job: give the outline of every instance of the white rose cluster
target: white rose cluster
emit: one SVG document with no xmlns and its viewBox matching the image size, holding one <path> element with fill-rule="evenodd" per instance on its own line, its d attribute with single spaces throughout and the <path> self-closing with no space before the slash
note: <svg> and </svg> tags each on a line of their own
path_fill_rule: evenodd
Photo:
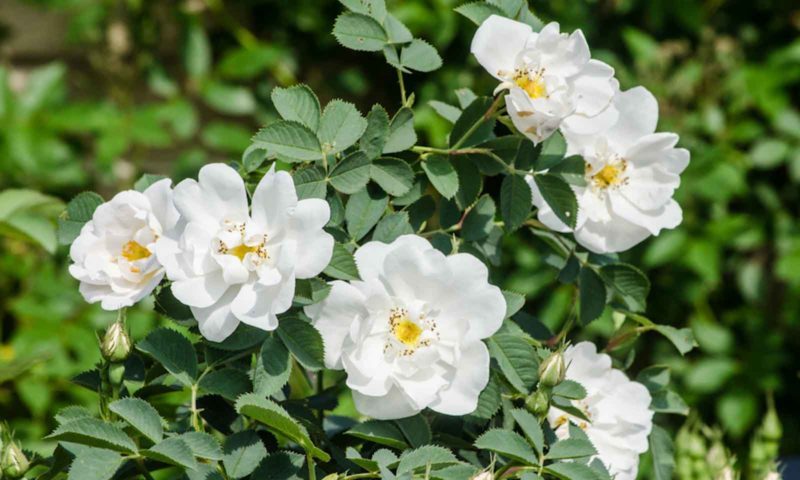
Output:
<svg viewBox="0 0 800 480">
<path fill-rule="evenodd" d="M 550 23 L 537 33 L 526 24 L 492 14 L 481 24 L 473 39 L 471 50 L 480 64 L 499 81 L 498 91 L 507 90 L 505 98 L 508 112 L 515 127 L 535 143 L 542 142 L 557 130 L 561 131 L 567 143 L 567 155 L 580 155 L 585 163 L 585 186 L 572 186 L 578 201 L 578 217 L 574 228 L 565 225 L 545 201 L 532 177 L 528 178 L 540 221 L 553 230 L 574 233 L 577 242 L 594 253 L 613 253 L 629 249 L 651 235 L 658 235 L 662 229 L 676 227 L 682 220 L 682 210 L 672 197 L 680 182 L 680 174 L 690 162 L 688 150 L 675 147 L 679 137 L 672 133 L 655 133 L 658 116 L 658 105 L 652 94 L 642 86 L 621 92 L 612 67 L 591 57 L 588 45 L 580 29 L 568 35 L 560 32 L 558 23 Z"/>
</svg>

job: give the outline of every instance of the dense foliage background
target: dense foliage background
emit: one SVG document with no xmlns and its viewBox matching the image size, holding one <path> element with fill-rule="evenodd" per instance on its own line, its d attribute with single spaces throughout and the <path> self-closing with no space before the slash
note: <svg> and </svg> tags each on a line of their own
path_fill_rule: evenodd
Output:
<svg viewBox="0 0 800 480">
<path fill-rule="evenodd" d="M 113 322 L 115 315 L 84 303 L 66 269 L 66 248 L 57 246 L 53 222 L 67 199 L 88 188 L 109 196 L 130 186 L 143 172 L 168 174 L 177 179 L 194 175 L 205 162 L 238 160 L 255 129 L 277 115 L 268 100 L 271 88 L 305 81 L 326 101 L 336 95 L 356 103 L 363 113 L 375 102 L 400 106 L 396 77 L 379 55 L 359 55 L 339 47 L 329 30 L 340 7 L 335 0 L 188 0 L 181 2 L 146 0 L 3 0 L 0 5 L 0 419 L 8 421 L 26 447 L 44 452 L 53 447 L 39 440 L 52 429 L 54 412 L 66 405 L 93 401 L 93 394 L 69 382 L 100 359 L 94 332 Z M 649 0 L 535 1 L 530 6 L 543 20 L 558 20 L 566 29 L 583 28 L 596 56 L 614 65 L 625 88 L 642 83 L 660 99 L 661 130 L 675 131 L 693 155 L 677 197 L 684 209 L 684 224 L 624 254 L 627 260 L 646 269 L 653 285 L 647 315 L 660 323 L 691 327 L 701 348 L 682 358 L 660 336 L 647 336 L 613 350 L 622 363 L 670 364 L 676 387 L 705 423 L 720 425 L 730 448 L 745 457 L 752 433 L 762 418 L 771 393 L 786 433 L 780 450 L 785 457 L 800 454 L 798 368 L 800 353 L 800 188 L 800 38 L 800 7 L 793 1 Z M 465 87 L 487 94 L 495 85 L 468 53 L 474 26 L 452 11 L 458 0 L 390 0 L 391 10 L 418 36 L 433 42 L 447 62 L 441 70 L 406 78 L 419 106 L 436 97 L 457 104 L 456 90 Z M 555 330 L 567 318 L 573 288 L 552 286 L 557 273 L 531 235 L 522 231 L 508 241 L 494 282 L 528 296 L 525 310 Z M 448 125 L 429 107 L 415 117 L 431 145 L 442 144 Z M 21 211 L 3 200 L 3 189 L 26 188 L 46 193 L 34 207 Z M 137 339 L 162 320 L 145 304 L 129 312 L 129 323 Z M 604 345 L 614 319 L 608 314 L 587 332 Z"/>
</svg>

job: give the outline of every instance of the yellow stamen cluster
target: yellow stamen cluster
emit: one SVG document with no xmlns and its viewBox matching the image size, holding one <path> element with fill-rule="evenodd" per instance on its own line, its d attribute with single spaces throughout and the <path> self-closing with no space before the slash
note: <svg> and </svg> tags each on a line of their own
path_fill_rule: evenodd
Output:
<svg viewBox="0 0 800 480">
<path fill-rule="evenodd" d="M 543 70 L 539 70 L 532 73 L 528 71 L 517 71 L 514 77 L 514 83 L 526 92 L 531 99 L 537 99 L 547 96 L 547 92 L 545 84 L 543 80 Z"/>
<path fill-rule="evenodd" d="M 266 261 L 269 257 L 266 247 L 267 235 L 263 235 L 261 241 L 254 245 L 249 245 L 244 243 L 245 229 L 245 224 L 230 224 L 226 230 L 231 233 L 238 231 L 242 240 L 240 244 L 233 247 L 228 247 L 224 242 L 220 241 L 217 247 L 218 254 L 226 254 L 234 256 L 243 262 L 247 254 L 254 253 L 257 257 L 257 262 Z"/>
<path fill-rule="evenodd" d="M 416 323 L 409 318 L 408 310 L 404 308 L 393 308 L 390 312 L 389 320 L 390 330 L 396 340 L 401 343 L 404 347 L 400 352 L 400 356 L 411 356 L 418 348 L 430 345 L 430 339 L 421 339 L 425 329 L 438 336 L 435 322 L 426 321 L 424 315 L 418 319 L 425 322 L 421 325 Z M 384 348 L 384 354 L 394 347 L 391 342 L 388 342 Z"/>
<path fill-rule="evenodd" d="M 151 253 L 148 249 L 139 243 L 132 240 L 123 245 L 121 254 L 124 258 L 130 262 L 132 262 L 150 257 Z"/>
<path fill-rule="evenodd" d="M 592 183 L 597 187 L 601 189 L 605 189 L 623 184 L 627 180 L 622 176 L 627 167 L 627 163 L 624 159 L 616 162 L 606 164 L 600 171 L 590 176 Z M 587 171 L 591 171 L 591 166 L 587 163 Z"/>
</svg>

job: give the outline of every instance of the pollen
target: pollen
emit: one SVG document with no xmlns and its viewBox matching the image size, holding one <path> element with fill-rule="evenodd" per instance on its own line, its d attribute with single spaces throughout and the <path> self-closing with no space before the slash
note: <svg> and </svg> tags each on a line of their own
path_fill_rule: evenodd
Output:
<svg viewBox="0 0 800 480">
<path fill-rule="evenodd" d="M 423 329 L 413 322 L 407 319 L 405 319 L 396 324 L 394 332 L 395 337 L 402 343 L 408 346 L 416 346 L 418 343 Z"/>
<path fill-rule="evenodd" d="M 591 177 L 593 184 L 599 188 L 604 189 L 622 184 L 624 181 L 623 174 L 627 166 L 626 162 L 623 160 L 618 162 L 606 164 L 602 169 Z M 591 168 L 587 164 L 587 169 Z"/>
<path fill-rule="evenodd" d="M 258 245 L 254 246 L 250 246 L 243 244 L 241 244 L 227 250 L 227 254 L 229 254 L 239 258 L 240 261 L 244 261 L 245 256 L 249 253 L 257 253 L 259 249 Z"/>
<path fill-rule="evenodd" d="M 132 262 L 150 257 L 151 253 L 147 248 L 143 246 L 139 243 L 135 241 L 129 241 L 122 247 L 122 251 L 121 255 L 130 262 Z"/>
<path fill-rule="evenodd" d="M 518 72 L 514 77 L 514 83 L 526 92 L 531 99 L 536 99 L 544 97 L 548 94 L 542 76 L 543 71 L 540 70 L 531 75 L 531 73 L 524 71 Z"/>
</svg>

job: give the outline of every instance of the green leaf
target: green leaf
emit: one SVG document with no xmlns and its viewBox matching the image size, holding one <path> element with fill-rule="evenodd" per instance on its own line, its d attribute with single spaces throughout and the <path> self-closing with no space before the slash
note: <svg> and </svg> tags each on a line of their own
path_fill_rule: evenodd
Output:
<svg viewBox="0 0 800 480">
<path fill-rule="evenodd" d="M 56 430 L 45 438 L 53 440 L 77 443 L 94 447 L 103 448 L 126 453 L 135 453 L 137 450 L 135 443 L 128 437 L 122 429 L 95 418 L 80 418 L 59 426 Z"/>
<path fill-rule="evenodd" d="M 503 290 L 502 293 L 504 297 L 506 304 L 506 313 L 505 318 L 509 318 L 519 311 L 524 305 L 526 300 L 524 295 L 515 292 Z"/>
<path fill-rule="evenodd" d="M 227 84 L 215 81 L 205 83 L 201 93 L 206 104 L 213 109 L 221 113 L 231 115 L 248 115 L 254 113 L 256 106 L 256 101 L 251 91 L 245 87 Z"/>
<path fill-rule="evenodd" d="M 534 448 L 539 456 L 543 453 L 544 443 L 544 433 L 536 417 L 526 410 L 518 409 L 520 408 L 511 410 L 511 415 L 520 427 L 530 443 Z"/>
<path fill-rule="evenodd" d="M 271 396 L 280 391 L 289 380 L 291 372 L 291 360 L 288 349 L 285 346 L 276 336 L 270 336 L 264 342 L 257 360 L 257 365 L 253 372 L 253 378 L 254 392 L 262 397 Z"/>
<path fill-rule="evenodd" d="M 408 44 L 402 47 L 400 58 L 400 62 L 402 66 L 412 70 L 423 72 L 430 72 L 442 67 L 442 60 L 438 52 L 433 46 L 421 39 L 414 39 Z"/>
<path fill-rule="evenodd" d="M 308 127 L 311 131 L 316 132 L 319 126 L 321 113 L 321 109 L 319 101 L 314 92 L 307 85 L 301 84 L 286 88 L 275 87 L 272 91 L 271 99 L 277 111 L 284 120 L 296 121 Z"/>
<path fill-rule="evenodd" d="M 432 155 L 422 161 L 422 167 L 431 183 L 441 195 L 448 199 L 453 198 L 459 188 L 459 180 L 458 175 L 448 157 L 440 155 Z"/>
<path fill-rule="evenodd" d="M 564 480 L 597 480 L 597 475 L 592 468 L 584 464 L 570 461 L 571 462 L 562 462 L 549 465 L 545 468 L 545 472 L 554 475 L 556 478 Z"/>
<path fill-rule="evenodd" d="M 300 472 L 306 459 L 303 455 L 289 451 L 278 451 L 270 454 L 259 466 L 251 476 L 252 480 L 303 480 L 300 476 Z"/>
<path fill-rule="evenodd" d="M 370 160 L 365 153 L 360 150 L 349 155 L 336 165 L 330 174 L 329 179 L 332 186 L 337 190 L 346 194 L 353 194 L 365 187 L 370 178 L 371 164 Z"/>
<path fill-rule="evenodd" d="M 531 447 L 524 438 L 514 432 L 501 429 L 490 429 L 480 436 L 474 443 L 475 447 L 479 449 L 492 451 L 509 459 L 529 464 L 538 464 L 538 458 Z"/>
<path fill-rule="evenodd" d="M 580 383 L 570 380 L 564 380 L 553 389 L 553 395 L 555 395 L 574 400 L 579 400 L 585 398 L 587 394 L 586 390 Z"/>
<path fill-rule="evenodd" d="M 419 470 L 428 468 L 428 466 L 435 467 L 457 463 L 459 462 L 453 453 L 446 448 L 434 445 L 427 445 L 410 451 L 406 451 L 401 455 L 397 470 L 398 476 L 407 473 L 417 472 Z"/>
<path fill-rule="evenodd" d="M 257 44 L 239 48 L 227 49 L 224 55 L 217 65 L 216 70 L 219 75 L 228 79 L 237 80 L 252 80 L 261 75 L 266 71 L 279 65 L 285 58 L 288 53 L 284 47 L 280 45 L 273 45 Z"/>
<path fill-rule="evenodd" d="M 551 174 L 535 174 L 533 178 L 544 200 L 553 210 L 557 217 L 569 227 L 574 228 L 576 224 L 578 212 L 578 204 L 575 194 L 570 185 L 560 178 Z"/>
<path fill-rule="evenodd" d="M 491 419 L 500 408 L 501 404 L 501 392 L 498 378 L 496 374 L 490 372 L 490 378 L 488 384 L 480 394 L 478 398 L 478 403 L 476 409 L 469 416 L 485 420 Z"/>
<path fill-rule="evenodd" d="M 163 433 L 162 420 L 155 408 L 145 401 L 138 398 L 129 397 L 115 401 L 109 405 L 109 409 L 154 443 L 159 443 L 163 438 Z"/>
<path fill-rule="evenodd" d="M 478 97 L 465 108 L 462 114 L 455 123 L 450 135 L 450 147 L 454 147 L 457 145 L 461 148 L 474 146 L 484 142 L 492 138 L 495 124 L 495 120 L 485 116 L 494 101 L 491 97 Z M 473 129 L 477 124 L 478 128 Z"/>
<path fill-rule="evenodd" d="M 223 459 L 223 452 L 218 442 L 214 437 L 207 433 L 190 431 L 182 434 L 178 437 L 188 445 L 195 457 L 216 461 Z"/>
<path fill-rule="evenodd" d="M 277 332 L 283 342 L 299 363 L 309 370 L 316 371 L 324 368 L 324 351 L 323 340 L 318 330 L 308 322 L 294 317 L 285 317 L 280 320 Z"/>
<path fill-rule="evenodd" d="M 649 445 L 653 462 L 653 478 L 656 480 L 669 480 L 673 478 L 673 472 L 675 468 L 675 464 L 673 440 L 668 432 L 658 425 L 654 425 L 649 437 Z"/>
<path fill-rule="evenodd" d="M 161 328 L 152 332 L 136 345 L 139 350 L 148 354 L 161 364 L 178 380 L 186 386 L 191 386 L 197 376 L 197 358 L 193 347 L 190 341 L 180 333 L 166 328 Z"/>
<path fill-rule="evenodd" d="M 661 413 L 682 415 L 685 416 L 689 414 L 690 410 L 688 406 L 681 396 L 672 390 L 663 389 L 652 394 L 652 401 L 650 407 L 654 412 Z"/>
<path fill-rule="evenodd" d="M 139 192 L 144 192 L 147 188 L 151 186 L 155 183 L 161 180 L 169 178 L 163 175 L 147 174 L 143 174 L 134 184 L 134 189 Z M 0 214 L 0 218 L 2 217 Z"/>
<path fill-rule="evenodd" d="M 530 187 L 527 182 L 523 177 L 512 174 L 506 176 L 501 184 L 500 201 L 501 213 L 504 223 L 506 231 L 511 232 L 520 227 L 530 214 L 532 202 L 532 195 Z"/>
<path fill-rule="evenodd" d="M 475 2 L 467 3 L 454 9 L 456 12 L 464 16 L 479 26 L 490 16 L 493 15 L 505 16 L 504 12 L 499 7 L 483 1 L 477 1 Z"/>
<path fill-rule="evenodd" d="M 58 218 L 58 240 L 60 244 L 65 245 L 72 243 L 78 236 L 84 224 L 92 219 L 93 214 L 96 208 L 104 202 L 103 198 L 99 195 L 93 192 L 82 192 L 73 198 L 67 205 L 66 211 Z"/>
<path fill-rule="evenodd" d="M 363 134 L 367 126 L 367 122 L 353 104 L 336 99 L 328 103 L 323 112 L 318 133 L 319 140 L 325 153 L 338 153 L 355 144 Z"/>
<path fill-rule="evenodd" d="M 407 107 L 403 107 L 396 112 L 389 125 L 389 134 L 383 148 L 383 154 L 389 154 L 403 151 L 409 149 L 415 145 L 417 141 L 417 136 L 414 127 L 414 111 Z"/>
<path fill-rule="evenodd" d="M 122 456 L 118 453 L 103 449 L 93 449 L 85 450 L 76 456 L 69 469 L 67 480 L 110 480 L 122 464 L 123 460 Z"/>
<path fill-rule="evenodd" d="M 359 273 L 353 255 L 341 244 L 337 242 L 334 246 L 331 260 L 329 264 L 323 272 L 327 275 L 333 278 L 343 280 L 359 280 Z"/>
<path fill-rule="evenodd" d="M 310 167 L 295 171 L 293 178 L 297 193 L 299 199 L 316 198 L 325 199 L 327 190 L 327 182 L 323 170 L 318 167 Z"/>
<path fill-rule="evenodd" d="M 494 226 L 494 219 L 496 208 L 493 199 L 488 195 L 483 195 L 467 214 L 462 227 L 462 237 L 468 241 L 477 241 L 486 238 L 492 230 Z"/>
<path fill-rule="evenodd" d="M 620 296 L 631 311 L 638 312 L 643 312 L 646 308 L 646 301 L 650 288 L 650 283 L 646 276 L 638 269 L 632 265 L 620 263 L 601 266 L 599 273 L 603 280 L 612 288 L 614 292 Z"/>
<path fill-rule="evenodd" d="M 58 411 L 54 418 L 59 425 L 82 418 L 90 418 L 94 416 L 87 408 L 80 406 L 67 406 Z"/>
<path fill-rule="evenodd" d="M 402 432 L 391 421 L 369 420 L 353 427 L 345 434 L 364 440 L 402 450 L 410 448 L 403 436 Z"/>
<path fill-rule="evenodd" d="M 566 158 L 562 161 L 548 170 L 548 173 L 558 176 L 571 185 L 576 186 L 587 186 L 586 176 L 586 164 L 582 156 L 574 155 Z"/>
<path fill-rule="evenodd" d="M 459 117 L 462 113 L 461 109 L 446 103 L 440 101 L 434 100 L 427 102 L 438 114 L 451 123 L 455 123 L 455 122 Z"/>
<path fill-rule="evenodd" d="M 201 133 L 201 139 L 204 145 L 217 150 L 234 154 L 238 154 L 247 148 L 250 142 L 251 134 L 250 130 L 239 125 L 230 122 L 210 121 L 203 129 Z"/>
<path fill-rule="evenodd" d="M 346 12 L 337 17 L 335 22 L 333 33 L 339 43 L 343 46 L 350 49 L 360 51 L 380 51 L 388 41 L 387 34 L 379 22 L 369 16 L 363 14 L 352 12 Z"/>
<path fill-rule="evenodd" d="M 373 234 L 372 240 L 386 243 L 390 243 L 398 237 L 407 234 L 413 234 L 414 231 L 409 221 L 409 217 L 408 212 L 403 211 L 390 214 L 381 219 L 377 225 Z"/>
<path fill-rule="evenodd" d="M 376 19 L 379 22 L 383 22 L 387 14 L 386 4 L 384 0 L 340 0 L 340 2 L 348 9 L 354 12 L 364 14 Z"/>
<path fill-rule="evenodd" d="M 371 160 L 377 158 L 382 152 L 389 134 L 389 119 L 388 114 L 384 108 L 377 104 L 372 107 L 367 116 L 367 126 L 359 142 L 359 147 L 367 156 Z"/>
<path fill-rule="evenodd" d="M 656 325 L 655 330 L 665 336 L 676 348 L 683 356 L 697 346 L 697 342 L 695 340 L 691 328 L 686 328 L 678 329 L 674 327 L 666 325 Z"/>
<path fill-rule="evenodd" d="M 190 447 L 185 441 L 178 437 L 172 437 L 166 439 L 149 449 L 140 451 L 143 456 L 156 460 L 160 462 L 190 469 L 196 469 L 197 463 Z"/>
<path fill-rule="evenodd" d="M 207 75 L 210 69 L 211 63 L 211 47 L 203 27 L 199 21 L 194 20 L 189 23 L 186 35 L 183 53 L 184 65 L 189 76 L 194 79 L 198 79 Z"/>
<path fill-rule="evenodd" d="M 345 217 L 347 225 L 347 231 L 354 240 L 358 241 L 366 235 L 378 221 L 381 217 L 388 204 L 388 197 L 380 191 L 367 188 L 358 192 L 350 197 L 347 203 L 345 211 Z"/>
<path fill-rule="evenodd" d="M 221 342 L 215 342 L 205 339 L 204 342 L 215 349 L 229 352 L 245 350 L 255 346 L 263 342 L 268 335 L 268 332 L 256 327 L 251 326 L 243 323 L 240 323 L 233 333 Z"/>
<path fill-rule="evenodd" d="M 277 121 L 261 129 L 253 138 L 253 144 L 260 146 L 277 155 L 282 159 L 289 162 L 308 161 L 320 159 L 322 155 L 322 150 L 319 141 L 313 131 L 301 123 L 293 121 Z"/>
<path fill-rule="evenodd" d="M 267 149 L 257 145 L 250 145 L 243 152 L 241 161 L 246 173 L 252 173 L 259 169 L 267 159 L 269 155 Z"/>
<path fill-rule="evenodd" d="M 586 325 L 600 316 L 603 312 L 606 302 L 606 288 L 601 278 L 593 268 L 585 266 L 581 268 L 579 276 L 579 292 L 580 304 L 579 319 L 582 324 Z"/>
<path fill-rule="evenodd" d="M 268 427 L 271 431 L 275 432 L 297 443 L 307 451 L 324 462 L 328 461 L 330 457 L 327 453 L 314 446 L 305 428 L 294 420 L 283 408 L 271 401 L 260 397 L 255 394 L 245 394 L 237 401 L 236 408 L 239 413 L 256 420 Z"/>
<path fill-rule="evenodd" d="M 510 334 L 496 334 L 487 341 L 491 357 L 495 359 L 504 375 L 515 389 L 526 395 L 538 377 L 538 366 L 536 354 L 532 346 L 523 338 Z"/>
<path fill-rule="evenodd" d="M 554 167 L 563 160 L 566 152 L 566 142 L 561 134 L 556 132 L 543 142 L 541 152 L 534 163 L 534 171 L 543 171 Z"/>
<path fill-rule="evenodd" d="M 472 205 L 478 198 L 483 187 L 483 179 L 480 171 L 473 162 L 467 159 L 455 160 L 452 156 L 451 159 L 458 175 L 459 188 L 454 198 L 458 207 L 463 210 Z"/>
<path fill-rule="evenodd" d="M 418 414 L 413 416 L 395 420 L 396 425 L 398 426 L 412 448 L 417 448 L 429 443 L 432 439 L 432 434 L 431 429 L 423 414 Z"/>
<path fill-rule="evenodd" d="M 551 445 L 546 457 L 548 460 L 570 459 L 586 457 L 597 454 L 596 450 L 590 441 L 581 439 L 568 438 L 559 441 Z"/>
<path fill-rule="evenodd" d="M 255 431 L 250 430 L 246 430 L 234 434 L 226 439 L 224 447 L 222 460 L 227 475 L 231 478 L 243 478 L 253 473 L 260 463 L 267 455 L 267 451 L 259 436 Z"/>
<path fill-rule="evenodd" d="M 247 374 L 240 370 L 233 368 L 223 368 L 223 369 L 211 371 L 202 378 L 199 383 L 200 389 L 206 393 L 219 395 L 234 402 L 241 394 L 252 391 L 251 382 Z"/>
<path fill-rule="evenodd" d="M 372 163 L 370 175 L 372 179 L 385 191 L 393 196 L 401 196 L 406 194 L 412 188 L 414 181 L 414 173 L 408 164 L 404 160 L 393 158 L 381 158 Z"/>
</svg>

